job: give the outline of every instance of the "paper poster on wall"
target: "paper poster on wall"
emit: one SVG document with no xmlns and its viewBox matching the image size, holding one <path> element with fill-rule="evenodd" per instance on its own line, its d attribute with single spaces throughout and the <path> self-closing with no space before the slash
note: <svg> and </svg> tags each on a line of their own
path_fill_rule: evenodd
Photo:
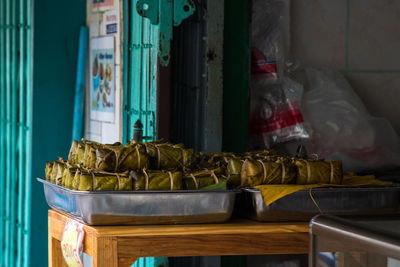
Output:
<svg viewBox="0 0 400 267">
<path fill-rule="evenodd" d="M 92 0 L 92 3 L 93 11 L 103 11 L 107 10 L 114 9 L 115 5 L 114 7 L 115 0 Z"/>
<path fill-rule="evenodd" d="M 118 32 L 118 15 L 116 10 L 110 10 L 112 11 L 108 11 L 103 14 L 103 35 L 113 34 L 117 34 Z"/>
<path fill-rule="evenodd" d="M 105 122 L 114 122 L 115 116 L 115 75 L 114 66 L 115 62 L 114 43 L 114 37 L 110 36 L 111 37 L 100 37 L 91 39 L 90 50 L 90 119 Z"/>
</svg>

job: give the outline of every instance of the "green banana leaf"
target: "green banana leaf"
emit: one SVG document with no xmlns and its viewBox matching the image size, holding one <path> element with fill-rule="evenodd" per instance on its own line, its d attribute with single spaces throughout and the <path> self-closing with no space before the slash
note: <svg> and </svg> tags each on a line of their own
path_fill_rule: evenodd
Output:
<svg viewBox="0 0 400 267">
<path fill-rule="evenodd" d="M 301 160 L 296 160 L 295 165 L 296 163 L 298 174 L 296 184 L 316 184 L 320 183 L 329 184 L 341 184 L 343 178 L 342 161 L 335 161 L 313 160 L 307 160 L 303 159 Z"/>
<path fill-rule="evenodd" d="M 258 185 L 273 184 L 290 184 L 295 183 L 296 176 L 295 165 L 290 163 L 290 161 L 285 161 L 284 159 L 280 159 L 276 161 L 252 160 L 246 159 L 243 164 L 241 172 L 241 187 L 253 187 Z"/>
<path fill-rule="evenodd" d="M 222 181 L 216 184 L 214 184 L 207 186 L 201 188 L 200 190 L 227 190 L 227 183 L 224 179 L 224 181 Z"/>
<path fill-rule="evenodd" d="M 96 163 L 95 165 L 96 169 L 102 170 L 108 172 L 123 172 L 131 170 L 138 170 L 149 167 L 149 160 L 144 145 L 140 144 L 131 144 L 124 147 L 120 145 L 106 146 L 96 149 Z"/>
<path fill-rule="evenodd" d="M 193 171 L 195 172 L 186 172 L 183 180 L 184 186 L 185 189 L 190 190 L 196 190 L 201 189 L 208 186 L 217 184 L 226 179 L 224 175 L 225 173 L 225 169 L 224 167 L 220 167 L 212 170 L 205 169 L 207 170 Z"/>
<path fill-rule="evenodd" d="M 152 169 L 161 170 L 183 169 L 191 167 L 195 160 L 193 149 L 184 149 L 182 144 L 178 144 L 174 145 L 167 143 L 158 143 L 150 142 L 148 143 L 144 143 L 147 153 L 150 157 L 150 165 Z"/>
<path fill-rule="evenodd" d="M 77 168 L 75 167 L 68 167 L 64 169 L 63 180 L 63 186 L 69 189 L 73 189 L 73 181 L 75 174 L 77 170 Z"/>
<path fill-rule="evenodd" d="M 244 161 L 240 159 L 232 159 L 228 162 L 227 171 L 227 182 L 228 188 L 236 188 L 240 187 L 241 183 L 241 171 L 243 164 Z"/>
<path fill-rule="evenodd" d="M 46 180 L 49 181 L 51 180 L 52 171 L 54 163 L 55 162 L 46 162 L 45 175 Z"/>
<path fill-rule="evenodd" d="M 130 173 L 133 178 L 134 182 L 134 190 L 181 190 L 182 188 L 182 172 L 178 171 L 153 171 L 144 169 L 143 171 L 134 171 Z"/>
</svg>

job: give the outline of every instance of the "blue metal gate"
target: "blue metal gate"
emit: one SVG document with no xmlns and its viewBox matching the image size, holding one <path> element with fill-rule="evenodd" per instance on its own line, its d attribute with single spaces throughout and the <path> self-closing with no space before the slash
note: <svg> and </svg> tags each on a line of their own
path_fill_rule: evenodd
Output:
<svg viewBox="0 0 400 267">
<path fill-rule="evenodd" d="M 28 266 L 29 260 L 30 212 L 31 148 L 31 106 L 32 102 L 31 63 L 31 26 L 32 2 L 28 0 L 0 0 L 0 220 L 0 266 Z"/>
</svg>

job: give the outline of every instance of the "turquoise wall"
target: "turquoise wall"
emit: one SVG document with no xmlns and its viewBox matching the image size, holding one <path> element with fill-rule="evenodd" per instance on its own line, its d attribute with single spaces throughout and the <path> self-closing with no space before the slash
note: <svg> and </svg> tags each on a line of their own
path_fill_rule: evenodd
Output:
<svg viewBox="0 0 400 267">
<path fill-rule="evenodd" d="M 31 238 L 31 266 L 47 266 L 47 213 L 48 207 L 44 199 L 43 186 L 36 181 L 36 177 L 44 177 L 45 162 L 55 160 L 59 156 L 66 157 L 71 143 L 73 110 L 79 30 L 79 26 L 86 24 L 86 1 L 80 0 L 59 1 L 49 0 L 35 0 L 34 4 L 33 57 L 33 116 L 32 179 L 32 198 L 31 209 L 32 215 Z"/>
</svg>

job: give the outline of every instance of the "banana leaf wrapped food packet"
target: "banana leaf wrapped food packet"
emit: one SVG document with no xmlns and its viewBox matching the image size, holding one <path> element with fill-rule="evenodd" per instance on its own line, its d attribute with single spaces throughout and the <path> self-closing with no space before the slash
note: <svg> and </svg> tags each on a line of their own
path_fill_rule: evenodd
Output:
<svg viewBox="0 0 400 267">
<path fill-rule="evenodd" d="M 278 153 L 274 150 L 257 150 L 259 151 L 254 151 L 246 152 L 240 156 L 242 157 L 240 158 L 251 159 L 259 159 L 263 160 L 264 159 L 266 160 L 272 158 L 270 157 L 274 158 L 278 157 Z"/>
<path fill-rule="evenodd" d="M 91 170 L 80 169 L 76 171 L 73 183 L 74 190 L 85 191 L 113 191 L 132 190 L 132 177 L 129 176 L 128 173 L 111 173 L 95 171 Z"/>
<path fill-rule="evenodd" d="M 131 144 L 126 146 L 118 145 L 107 145 L 102 148 L 96 148 L 96 163 L 95 165 L 96 169 L 102 170 L 108 172 L 123 172 L 131 170 L 139 170 L 148 167 L 149 163 L 148 157 L 146 153 L 146 149 L 144 145 L 139 143 Z"/>
<path fill-rule="evenodd" d="M 147 153 L 150 157 L 151 163 L 152 168 L 157 170 L 164 169 L 162 170 L 183 169 L 188 168 L 194 164 L 195 158 L 193 151 L 193 149 L 185 149 L 182 144 L 157 143 L 153 142 L 144 143 Z"/>
<path fill-rule="evenodd" d="M 220 182 L 225 180 L 227 178 L 222 174 L 225 174 L 225 168 L 223 167 L 218 167 L 218 168 L 210 170 L 207 169 L 193 172 L 185 173 L 185 176 L 183 180 L 184 184 L 184 188 L 188 190 L 196 190 L 201 189 L 208 186 L 220 183 Z"/>
<path fill-rule="evenodd" d="M 241 172 L 241 186 L 246 187 L 248 186 L 253 187 L 258 185 L 273 184 L 290 184 L 295 183 L 296 176 L 296 172 L 295 165 L 291 161 L 281 158 L 275 161 L 253 160 L 246 159 L 243 164 Z"/>
<path fill-rule="evenodd" d="M 84 164 L 85 148 L 85 144 L 82 142 L 75 140 L 74 140 L 70 149 L 68 157 L 68 162 L 70 162 L 72 164 Z"/>
<path fill-rule="evenodd" d="M 51 176 L 54 162 L 46 162 L 45 173 L 45 177 L 47 181 L 50 181 L 51 180 Z"/>
<path fill-rule="evenodd" d="M 197 163 L 197 167 L 201 169 L 210 169 L 217 168 L 222 166 L 227 167 L 228 163 L 231 158 L 239 158 L 239 155 L 232 153 L 228 152 L 218 153 L 208 153 L 200 152 L 198 155 Z"/>
<path fill-rule="evenodd" d="M 96 162 L 97 156 L 96 152 L 98 148 L 99 149 L 106 147 L 107 148 L 117 148 L 122 147 L 122 145 L 119 141 L 113 144 L 107 144 L 103 145 L 103 144 L 97 142 L 84 139 L 82 139 L 82 141 L 85 145 L 85 151 L 82 164 L 87 168 L 92 168 L 92 169 L 96 168 Z"/>
<path fill-rule="evenodd" d="M 297 169 L 297 184 L 317 184 L 321 183 L 328 184 L 341 184 L 343 178 L 342 161 L 312 160 L 300 159 L 295 162 Z"/>
<path fill-rule="evenodd" d="M 79 141 L 75 140 L 74 139 L 70 149 L 68 156 L 68 162 L 72 163 L 73 164 L 77 164 L 77 159 L 78 145 Z"/>
<path fill-rule="evenodd" d="M 67 164 L 65 170 L 64 168 L 63 179 L 63 186 L 69 189 L 73 189 L 73 181 L 75 174 L 77 170 L 77 167 L 69 164 Z"/>
<path fill-rule="evenodd" d="M 234 158 L 229 160 L 227 167 L 227 184 L 228 188 L 236 188 L 240 187 L 241 183 L 241 171 L 243 164 L 244 160 Z"/>
<path fill-rule="evenodd" d="M 96 150 L 103 147 L 103 145 L 96 142 L 88 141 L 86 141 L 84 142 L 85 146 L 85 150 L 83 158 L 83 166 L 85 166 L 87 168 L 95 168 L 96 166 Z"/>
<path fill-rule="evenodd" d="M 58 185 L 62 185 L 63 176 L 64 168 L 65 163 L 63 159 L 61 159 L 59 160 L 54 162 L 53 165 L 50 177 L 50 182 L 54 183 Z"/>
<path fill-rule="evenodd" d="M 182 172 L 178 171 L 152 171 L 144 169 L 141 171 L 131 171 L 131 175 L 134 181 L 134 190 L 182 190 Z"/>
</svg>

